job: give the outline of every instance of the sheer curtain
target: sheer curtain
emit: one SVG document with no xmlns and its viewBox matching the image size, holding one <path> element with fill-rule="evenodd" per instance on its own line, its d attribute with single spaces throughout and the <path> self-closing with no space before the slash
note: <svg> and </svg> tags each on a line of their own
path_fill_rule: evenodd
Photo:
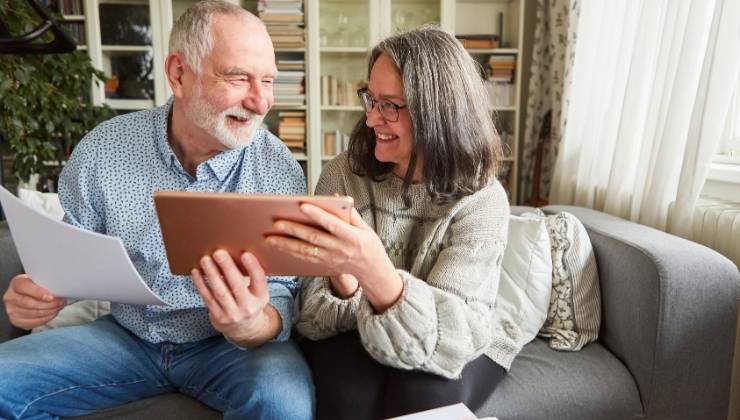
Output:
<svg viewBox="0 0 740 420">
<path fill-rule="evenodd" d="M 590 207 L 638 222 L 687 236 L 693 207 L 706 178 L 711 158 L 717 147 L 728 113 L 731 95 L 740 63 L 740 0 L 628 0 L 615 2 L 582 2 L 569 105 L 553 178 L 550 202 Z"/>
</svg>

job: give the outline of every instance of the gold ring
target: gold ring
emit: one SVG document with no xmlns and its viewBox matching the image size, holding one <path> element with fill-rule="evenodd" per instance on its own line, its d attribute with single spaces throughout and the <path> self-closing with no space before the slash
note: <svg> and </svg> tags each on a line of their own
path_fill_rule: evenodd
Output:
<svg viewBox="0 0 740 420">
<path fill-rule="evenodd" d="M 317 257 L 319 250 L 317 246 L 314 246 L 313 251 L 313 256 L 314 258 Z"/>
</svg>

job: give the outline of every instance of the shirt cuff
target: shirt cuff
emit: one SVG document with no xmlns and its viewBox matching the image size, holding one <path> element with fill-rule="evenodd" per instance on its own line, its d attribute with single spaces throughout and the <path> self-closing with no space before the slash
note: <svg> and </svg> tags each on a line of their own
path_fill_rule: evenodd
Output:
<svg viewBox="0 0 740 420">
<path fill-rule="evenodd" d="M 292 323 L 293 306 L 294 298 L 290 290 L 284 285 L 277 283 L 268 283 L 268 288 L 270 296 L 269 302 L 276 310 L 281 318 L 282 329 L 278 335 L 270 341 L 286 341 L 290 338 Z"/>
</svg>

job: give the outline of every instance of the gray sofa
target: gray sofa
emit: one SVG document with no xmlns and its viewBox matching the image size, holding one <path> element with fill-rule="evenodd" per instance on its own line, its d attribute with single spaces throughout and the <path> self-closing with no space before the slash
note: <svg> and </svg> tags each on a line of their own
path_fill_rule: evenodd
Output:
<svg viewBox="0 0 740 420">
<path fill-rule="evenodd" d="M 736 266 L 724 257 L 705 247 L 659 231 L 591 210 L 571 207 L 546 207 L 547 212 L 568 211 L 576 215 L 588 229 L 594 247 L 600 275 L 603 317 L 599 340 L 579 352 L 569 353 L 550 350 L 545 341 L 538 339 L 526 346 L 499 387 L 477 414 L 481 416 L 497 416 L 500 420 L 611 419 L 726 419 L 728 405 L 740 275 Z M 170 394 L 95 413 L 85 418 L 192 419 L 219 418 L 219 414 L 182 395 Z M 6 290 L 8 280 L 22 269 L 5 226 L 0 226 L 0 290 Z M 24 333 L 9 325 L 3 309 L 0 313 L 0 342 Z M 524 208 L 513 208 L 515 214 Z"/>
</svg>

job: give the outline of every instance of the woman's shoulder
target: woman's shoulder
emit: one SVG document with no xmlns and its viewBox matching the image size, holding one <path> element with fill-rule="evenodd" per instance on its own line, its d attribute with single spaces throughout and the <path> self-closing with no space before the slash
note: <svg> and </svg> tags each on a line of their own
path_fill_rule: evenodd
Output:
<svg viewBox="0 0 740 420">
<path fill-rule="evenodd" d="M 510 210 L 508 194 L 498 180 L 493 180 L 485 187 L 470 195 L 463 198 L 456 203 L 453 218 L 457 223 L 470 224 L 478 229 L 495 221 L 508 221 L 508 217 Z"/>
<path fill-rule="evenodd" d="M 508 212 L 509 208 L 509 199 L 508 195 L 500 181 L 494 178 L 489 184 L 476 192 L 465 198 L 461 201 L 467 201 L 468 205 L 477 206 L 483 206 L 489 208 L 494 208 L 500 210 L 504 210 Z"/>
<path fill-rule="evenodd" d="M 347 180 L 357 176 L 352 173 L 350 167 L 347 152 L 342 152 L 324 165 L 321 172 L 316 188 L 316 194 L 320 194 L 347 193 Z"/>
<path fill-rule="evenodd" d="M 322 174 L 325 172 L 331 174 L 352 174 L 349 163 L 349 156 L 347 150 L 337 155 L 325 164 L 322 170 Z"/>
</svg>

